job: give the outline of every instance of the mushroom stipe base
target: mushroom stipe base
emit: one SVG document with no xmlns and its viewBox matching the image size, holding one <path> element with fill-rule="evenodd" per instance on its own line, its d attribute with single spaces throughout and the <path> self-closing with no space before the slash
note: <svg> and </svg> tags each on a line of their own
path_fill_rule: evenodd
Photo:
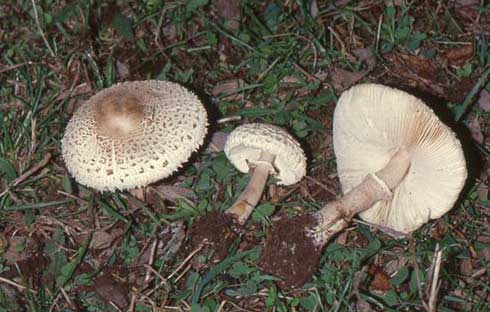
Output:
<svg viewBox="0 0 490 312">
<path fill-rule="evenodd" d="M 204 243 L 215 251 L 214 261 L 218 262 L 225 258 L 228 254 L 228 250 L 230 246 L 237 237 L 242 227 L 233 215 L 220 212 L 221 211 L 211 211 L 199 219 L 190 227 L 187 242 L 187 252 L 194 250 Z"/>
<path fill-rule="evenodd" d="M 307 230 L 318 226 L 317 218 L 311 213 L 291 218 L 284 216 L 274 222 L 274 230 L 268 235 L 262 255 L 259 261 L 258 266 L 265 272 L 282 279 L 278 283 L 279 287 L 285 289 L 290 288 L 299 287 L 309 280 L 316 270 L 324 246 L 316 245 L 313 238 L 308 234 Z"/>
</svg>

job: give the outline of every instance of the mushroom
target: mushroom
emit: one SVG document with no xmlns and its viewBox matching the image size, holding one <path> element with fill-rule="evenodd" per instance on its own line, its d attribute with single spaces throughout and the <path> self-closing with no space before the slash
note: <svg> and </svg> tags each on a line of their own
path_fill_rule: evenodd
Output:
<svg viewBox="0 0 490 312">
<path fill-rule="evenodd" d="M 430 219 L 438 218 L 452 208 L 465 182 L 467 174 L 465 161 L 461 145 L 453 132 L 420 100 L 404 92 L 380 85 L 364 84 L 353 87 L 342 94 L 335 109 L 333 131 L 339 176 L 345 195 L 337 201 L 329 203 L 316 213 L 291 219 L 283 218 L 276 223 L 274 232 L 267 239 L 265 249 L 259 264 L 264 271 L 282 278 L 281 287 L 298 287 L 310 278 L 315 269 L 324 246 L 334 235 L 348 226 L 354 215 L 361 213 L 363 218 L 384 227 L 406 233 L 415 230 Z"/>
<path fill-rule="evenodd" d="M 267 124 L 253 123 L 240 126 L 230 133 L 225 144 L 224 150 L 226 155 L 236 168 L 242 172 L 250 174 L 249 183 L 232 206 L 225 213 L 215 210 L 210 212 L 193 224 L 189 231 L 187 248 L 189 251 L 198 248 L 204 242 L 214 247 L 215 255 L 213 261 L 219 261 L 227 255 L 228 249 L 251 214 L 261 197 L 267 180 L 270 175 L 275 176 L 279 185 L 291 185 L 302 179 L 306 171 L 306 157 L 298 142 L 282 128 Z"/>
<path fill-rule="evenodd" d="M 240 126 L 230 133 L 227 139 L 224 149 L 226 155 L 233 165 L 241 172 L 250 174 L 250 179 L 248 184 L 237 200 L 226 212 L 235 216 L 238 222 L 243 225 L 249 217 L 262 195 L 267 180 L 270 174 L 275 176 L 279 185 L 291 185 L 296 183 L 304 177 L 306 172 L 306 157 L 298 142 L 282 128 L 270 124 L 252 123 Z"/>
<path fill-rule="evenodd" d="M 102 191 L 126 190 L 143 187 L 170 175 L 178 169 L 203 142 L 207 129 L 207 113 L 197 96 L 178 84 L 165 81 L 150 80 L 119 83 L 97 93 L 82 105 L 74 114 L 68 124 L 62 142 L 62 154 L 68 170 L 80 184 Z"/>
<path fill-rule="evenodd" d="M 337 163 L 338 174 L 344 193 L 348 193 L 368 174 L 380 170 L 398 150 L 404 150 L 409 154 L 410 168 L 399 186 L 395 188 L 391 199 L 377 202 L 369 209 L 360 213 L 360 217 L 366 221 L 404 233 L 412 232 L 430 220 L 438 218 L 451 209 L 458 197 L 467 177 L 466 163 L 460 143 L 453 132 L 439 120 L 432 110 L 417 98 L 402 91 L 376 84 L 361 84 L 343 94 L 335 110 L 333 126 L 333 140 Z"/>
</svg>

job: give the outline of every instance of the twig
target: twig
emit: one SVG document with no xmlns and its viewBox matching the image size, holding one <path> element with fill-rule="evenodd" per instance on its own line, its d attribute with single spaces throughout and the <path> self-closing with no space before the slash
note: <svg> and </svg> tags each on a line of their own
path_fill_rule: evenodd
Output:
<svg viewBox="0 0 490 312">
<path fill-rule="evenodd" d="M 42 30 L 38 15 L 37 8 L 35 2 L 35 0 L 31 0 L 33 7 L 34 15 L 37 26 L 41 36 L 49 52 L 52 57 L 56 57 L 56 56 L 49 44 L 49 43 L 43 31 Z"/>
<path fill-rule="evenodd" d="M 378 51 L 380 38 L 381 29 L 383 18 L 383 14 L 380 14 L 378 22 L 377 32 L 375 44 L 375 51 Z"/>
<path fill-rule="evenodd" d="M 3 277 L 0 277 L 0 282 L 3 282 L 10 285 L 15 287 L 23 291 L 23 290 L 27 290 L 35 294 L 37 294 L 37 291 L 27 288 L 27 287 L 15 282 L 10 280 Z"/>
<path fill-rule="evenodd" d="M 306 180 L 307 180 L 314 183 L 324 190 L 328 192 L 330 194 L 334 196 L 336 196 L 337 195 L 335 191 L 323 183 L 314 178 L 313 178 L 309 176 L 305 176 Z"/>
<path fill-rule="evenodd" d="M 439 289 L 439 277 L 440 269 L 442 258 L 442 251 L 443 250 L 439 249 L 439 244 L 437 243 L 435 248 L 433 262 L 435 263 L 433 277 L 432 275 L 432 280 L 428 304 L 430 312 L 436 312 L 437 305 L 436 305 L 438 289 Z"/>
<path fill-rule="evenodd" d="M 10 191 L 10 188 L 19 184 L 25 180 L 34 173 L 43 167 L 47 165 L 51 158 L 51 154 L 47 153 L 42 160 L 38 163 L 34 165 L 20 176 L 15 179 L 12 183 L 12 184 L 7 186 L 5 190 L 0 193 L 0 197 L 1 197 Z"/>
<path fill-rule="evenodd" d="M 33 174 L 40 169 L 47 165 L 50 160 L 52 155 L 48 152 L 43 158 L 41 161 L 34 165 L 13 181 L 12 186 L 16 186 L 24 181 Z"/>
<path fill-rule="evenodd" d="M 180 274 L 180 275 L 175 278 L 174 283 L 176 283 L 189 271 L 192 266 L 192 264 L 189 264 Z"/>
<path fill-rule="evenodd" d="M 63 296 L 70 307 L 71 309 L 76 310 L 77 310 L 76 306 L 74 304 L 71 300 L 66 292 L 63 287 L 60 287 L 60 290 Z"/>
<path fill-rule="evenodd" d="M 195 249 L 195 250 L 191 252 L 177 268 L 175 271 L 170 274 L 167 278 L 169 280 L 174 276 L 175 276 L 180 269 L 185 266 L 188 261 L 197 253 L 202 249 L 203 249 L 204 245 L 202 244 Z"/>
<path fill-rule="evenodd" d="M 116 309 L 116 311 L 122 312 L 122 311 L 114 302 L 110 301 L 109 300 L 109 304 L 115 309 Z"/>
<path fill-rule="evenodd" d="M 151 269 L 155 259 L 156 251 L 158 244 L 158 239 L 155 239 L 152 245 L 151 249 L 151 253 L 146 267 L 147 269 L 143 283 L 143 286 L 132 293 L 130 307 L 129 311 L 130 310 L 131 312 L 135 311 L 136 305 L 137 295 L 141 293 L 147 286 L 151 276 Z"/>
<path fill-rule="evenodd" d="M 242 116 L 236 115 L 235 116 L 231 116 L 218 119 L 216 122 L 217 124 L 221 124 L 233 121 L 238 121 L 242 119 Z"/>
<path fill-rule="evenodd" d="M 26 65 L 31 65 L 34 63 L 30 61 L 26 61 L 28 62 L 25 62 L 9 66 L 5 67 L 0 69 L 0 73 L 2 73 L 22 67 Z"/>
<path fill-rule="evenodd" d="M 412 258 L 416 276 L 417 286 L 419 296 L 422 304 L 425 310 L 429 312 L 430 311 L 428 306 L 424 299 L 424 294 L 423 294 L 421 282 L 419 276 L 419 268 L 416 257 L 416 252 L 412 242 L 410 248 L 412 254 Z"/>
</svg>

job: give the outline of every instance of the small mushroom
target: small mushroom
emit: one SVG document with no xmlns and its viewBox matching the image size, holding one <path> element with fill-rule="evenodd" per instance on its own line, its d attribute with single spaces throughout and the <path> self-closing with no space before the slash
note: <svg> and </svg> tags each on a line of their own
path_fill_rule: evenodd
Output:
<svg viewBox="0 0 490 312">
<path fill-rule="evenodd" d="M 62 154 L 68 169 L 78 183 L 102 191 L 127 190 L 146 186 L 170 175 L 178 169 L 203 142 L 207 129 L 207 114 L 199 99 L 194 94 L 178 84 L 165 81 L 150 80 L 120 83 L 99 92 L 83 104 L 74 114 L 67 126 L 62 142 Z"/>
<path fill-rule="evenodd" d="M 298 182 L 305 176 L 306 170 L 306 157 L 298 142 L 282 128 L 268 124 L 254 123 L 239 126 L 229 135 L 224 148 L 226 155 L 236 168 L 242 172 L 250 174 L 250 179 L 248 185 L 236 201 L 226 212 L 234 215 L 239 223 L 243 225 L 249 217 L 262 195 L 267 180 L 270 174 L 275 176 L 279 185 L 291 185 Z"/>
<path fill-rule="evenodd" d="M 224 150 L 226 155 L 239 171 L 250 174 L 249 182 L 245 189 L 233 205 L 224 213 L 217 210 L 212 211 L 195 222 L 190 229 L 188 237 L 188 246 L 186 247 L 189 251 L 194 250 L 204 243 L 211 246 L 215 254 L 212 261 L 222 260 L 228 253 L 229 248 L 242 229 L 261 197 L 267 180 L 270 175 L 275 176 L 278 184 L 289 185 L 296 183 L 306 174 L 306 158 L 298 142 L 282 128 L 266 124 L 253 123 L 240 126 L 230 133 L 225 144 Z"/>
<path fill-rule="evenodd" d="M 453 132 L 437 118 L 433 111 L 417 98 L 398 90 L 374 84 L 362 84 L 344 92 L 338 102 L 334 114 L 334 146 L 337 159 L 339 175 L 345 194 L 341 199 L 330 203 L 314 214 L 291 219 L 283 218 L 276 223 L 274 232 L 267 239 L 265 249 L 259 264 L 263 270 L 283 279 L 281 286 L 286 287 L 300 286 L 310 278 L 316 267 L 323 248 L 334 235 L 348 226 L 354 215 L 362 213 L 363 218 L 396 231 L 407 232 L 413 231 L 430 219 L 440 217 L 453 206 L 465 182 L 467 174 L 465 161 L 461 145 Z"/>
</svg>

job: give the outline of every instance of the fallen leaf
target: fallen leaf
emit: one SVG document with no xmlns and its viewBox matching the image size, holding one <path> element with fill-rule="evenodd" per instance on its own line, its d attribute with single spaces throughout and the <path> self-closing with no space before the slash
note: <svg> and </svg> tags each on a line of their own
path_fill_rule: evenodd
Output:
<svg viewBox="0 0 490 312">
<path fill-rule="evenodd" d="M 471 136 L 477 143 L 482 144 L 484 140 L 484 138 L 480 124 L 478 118 L 475 116 L 473 116 L 469 121 L 467 126 L 470 131 Z"/>
<path fill-rule="evenodd" d="M 389 275 L 394 274 L 400 270 L 401 268 L 406 266 L 408 262 L 408 258 L 407 258 L 403 256 L 397 256 L 390 260 L 385 264 L 384 272 Z"/>
<path fill-rule="evenodd" d="M 477 102 L 478 107 L 480 107 L 483 111 L 488 112 L 490 111 L 490 94 L 486 89 L 482 89 L 481 91 L 478 99 Z"/>
<path fill-rule="evenodd" d="M 370 48 L 359 48 L 352 51 L 352 52 L 358 59 L 366 64 L 368 68 L 368 70 L 373 70 L 377 63 L 376 57 L 372 49 Z"/>
<path fill-rule="evenodd" d="M 240 24 L 239 22 L 241 19 L 241 15 L 240 0 L 213 0 L 212 3 L 217 11 L 218 15 L 227 20 L 226 27 L 231 30 L 235 30 L 239 28 Z"/>
<path fill-rule="evenodd" d="M 223 151 L 224 149 L 225 144 L 229 134 L 227 133 L 218 131 L 212 134 L 209 146 L 206 148 L 205 152 L 208 153 L 217 153 Z"/>
<path fill-rule="evenodd" d="M 473 273 L 473 269 L 472 260 L 470 259 L 462 259 L 459 265 L 459 272 L 464 275 L 467 276 L 471 275 L 472 271 Z"/>
<path fill-rule="evenodd" d="M 240 92 L 236 92 L 236 91 L 241 88 L 245 85 L 242 79 L 236 79 L 234 80 L 224 81 L 220 82 L 215 86 L 211 92 L 213 96 L 217 97 L 220 96 L 224 98 L 222 99 L 229 100 L 236 100 L 240 98 L 241 96 Z"/>
<path fill-rule="evenodd" d="M 319 9 L 318 4 L 316 0 L 312 0 L 310 3 L 310 13 L 311 17 L 315 18 L 317 17 L 319 13 Z"/>
<path fill-rule="evenodd" d="M 116 68 L 117 72 L 121 79 L 125 79 L 130 76 L 128 75 L 130 74 L 128 66 L 124 63 L 119 60 L 117 60 L 116 63 Z"/>
<path fill-rule="evenodd" d="M 121 309 L 125 309 L 129 304 L 128 296 L 129 292 L 126 286 L 121 282 L 117 280 L 108 274 L 101 275 L 103 276 L 98 277 L 93 280 L 93 287 L 94 291 L 98 294 L 101 299 L 108 303 L 112 302 L 114 304 Z"/>
<path fill-rule="evenodd" d="M 184 199 L 188 200 L 188 196 L 192 194 L 192 192 L 190 189 L 184 188 L 177 186 L 162 184 L 164 185 L 160 185 L 153 187 L 151 187 L 150 190 L 155 191 L 161 196 L 165 199 L 169 200 L 174 202 L 179 199 Z"/>
<path fill-rule="evenodd" d="M 461 47 L 455 48 L 448 50 L 444 53 L 444 56 L 448 61 L 451 65 L 461 65 L 465 63 L 473 57 L 474 51 L 473 43 L 469 45 L 465 45 Z"/>
<path fill-rule="evenodd" d="M 109 233 L 105 231 L 99 230 L 94 232 L 90 244 L 89 249 L 105 249 L 110 247 L 116 239 L 122 235 L 123 231 L 119 229 L 115 229 Z M 73 238 L 76 243 L 82 245 L 87 239 L 89 235 L 87 234 L 81 234 L 77 235 L 73 235 Z"/>
<path fill-rule="evenodd" d="M 367 75 L 369 71 L 353 72 L 348 71 L 341 68 L 335 67 L 331 73 L 331 78 L 332 84 L 336 91 L 339 92 L 349 88 L 350 87 L 355 84 Z"/>
<path fill-rule="evenodd" d="M 390 277 L 379 267 L 374 265 L 370 267 L 369 273 L 373 276 L 373 280 L 372 280 L 369 285 L 370 289 L 374 290 L 375 291 L 385 292 L 391 289 L 392 287 Z"/>
</svg>

